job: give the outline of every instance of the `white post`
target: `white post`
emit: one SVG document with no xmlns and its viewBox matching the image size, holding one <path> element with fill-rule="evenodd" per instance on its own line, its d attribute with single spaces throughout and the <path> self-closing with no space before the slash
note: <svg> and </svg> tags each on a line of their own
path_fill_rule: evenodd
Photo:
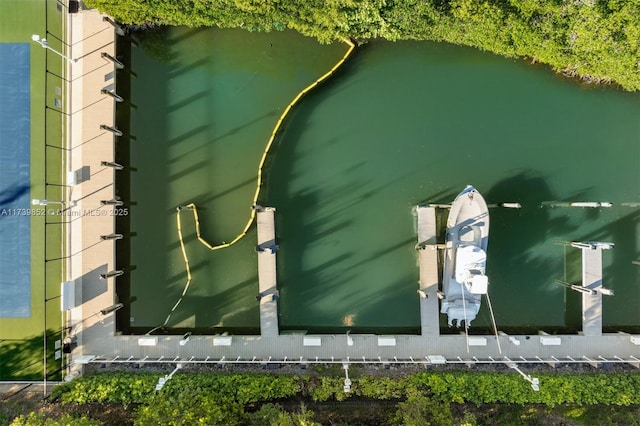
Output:
<svg viewBox="0 0 640 426">
<path fill-rule="evenodd" d="M 32 199 L 31 204 L 35 206 L 46 206 L 50 204 L 54 204 L 65 205 L 64 201 L 51 201 L 44 199 Z"/>
<path fill-rule="evenodd" d="M 175 369 L 168 375 L 163 376 L 165 377 L 160 377 L 157 384 L 155 388 L 156 391 L 160 391 L 167 381 L 169 381 L 177 371 L 183 367 L 183 364 L 179 363 L 178 362 Z"/>
<path fill-rule="evenodd" d="M 46 206 L 50 204 L 53 204 L 60 205 L 64 206 L 68 204 L 70 207 L 74 207 L 78 203 L 74 200 L 72 200 L 67 203 L 66 201 L 51 201 L 44 199 L 32 199 L 31 204 L 37 206 Z"/>
<path fill-rule="evenodd" d="M 49 46 L 47 40 L 44 38 L 40 38 L 40 36 L 35 34 L 33 34 L 31 38 L 33 41 L 39 44 L 44 48 L 50 50 L 66 60 L 72 64 L 77 62 L 77 59 L 73 59 L 56 50 Z"/>
<path fill-rule="evenodd" d="M 518 368 L 516 364 L 514 363 L 510 363 L 506 365 L 512 369 L 516 370 L 524 379 L 530 383 L 533 390 L 535 391 L 539 391 L 539 379 L 526 374 Z"/>
<path fill-rule="evenodd" d="M 352 384 L 350 378 L 349 380 L 348 372 L 349 364 L 347 363 L 343 363 L 343 368 L 345 371 L 345 376 L 344 385 L 343 389 L 345 393 L 346 393 L 350 392 L 351 384 Z"/>
</svg>

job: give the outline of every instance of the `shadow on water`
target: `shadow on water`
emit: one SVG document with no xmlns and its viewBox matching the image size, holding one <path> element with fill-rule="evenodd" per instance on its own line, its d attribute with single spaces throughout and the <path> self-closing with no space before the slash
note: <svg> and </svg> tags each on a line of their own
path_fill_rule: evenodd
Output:
<svg viewBox="0 0 640 426">
<path fill-rule="evenodd" d="M 163 321 L 185 286 L 184 261 L 176 234 L 175 205 L 193 202 L 197 205 L 203 239 L 213 244 L 232 240 L 245 226 L 256 181 L 256 165 L 279 113 L 298 91 L 327 69 L 343 50 L 341 46 L 330 49 L 321 48 L 308 39 L 293 34 L 277 33 L 257 36 L 243 31 L 194 30 L 175 28 L 167 32 L 153 30 L 139 37 L 146 52 L 134 49 L 133 62 L 141 77 L 131 83 L 137 106 L 131 113 L 138 138 L 131 146 L 131 155 L 127 165 L 134 164 L 138 171 L 130 178 L 132 214 L 130 228 L 136 230 L 136 237 L 131 239 L 129 253 L 121 256 L 138 266 L 134 272 L 128 264 L 128 288 L 141 300 L 153 300 L 153 303 L 138 303 L 120 316 L 125 320 L 135 317 L 134 328 L 154 327 Z M 227 331 L 237 326 L 255 327 L 259 322 L 257 305 L 253 302 L 257 290 L 255 242 L 255 226 L 250 227 L 246 237 L 232 247 L 212 253 L 195 240 L 193 218 L 185 215 L 182 220 L 185 245 L 194 279 L 179 309 L 188 308 L 171 316 L 169 325 L 174 327 L 215 328 L 219 323 Z M 330 222 L 317 224 L 328 234 L 338 225 Z"/>
<path fill-rule="evenodd" d="M 553 245 L 554 236 L 570 232 L 573 228 L 566 217 L 554 218 L 549 214 L 549 209 L 539 207 L 543 201 L 554 199 L 554 195 L 543 176 L 534 170 L 523 171 L 492 186 L 484 195 L 488 204 L 507 202 L 521 203 L 522 209 L 495 208 L 491 210 L 491 228 L 488 251 L 487 272 L 491 282 L 490 293 L 498 327 L 506 331 L 523 331 L 523 328 L 535 332 L 529 327 L 564 327 L 564 288 L 554 284 L 554 280 L 559 277 L 557 272 L 562 270 L 562 259 L 560 247 L 554 248 L 552 253 L 542 247 Z M 482 310 L 474 325 L 487 328 L 490 323 L 488 308 L 483 304 Z M 546 300 L 546 304 L 534 304 L 527 301 Z M 541 310 L 546 314 L 541 316 Z"/>
<path fill-rule="evenodd" d="M 346 230 L 358 225 L 359 217 L 371 207 L 372 199 L 393 183 L 376 184 L 358 177 L 363 173 L 353 173 L 366 165 L 366 159 L 355 161 L 351 164 L 329 165 L 340 177 L 311 186 L 297 183 L 305 172 L 296 168 L 303 156 L 314 156 L 313 152 L 300 152 L 299 147 L 304 129 L 313 125 L 314 113 L 317 104 L 310 99 L 311 93 L 287 120 L 286 127 L 278 137 L 268 173 L 266 203 L 277 207 L 277 232 L 281 249 L 278 258 L 278 271 L 280 294 L 279 314 L 281 330 L 306 330 L 310 332 L 391 332 L 417 333 L 418 329 L 394 326 L 387 320 L 398 316 L 389 311 L 391 298 L 399 306 L 406 305 L 408 291 L 415 293 L 415 289 L 406 283 L 417 283 L 417 275 L 387 282 L 388 277 L 376 277 L 379 281 L 362 288 L 354 284 L 362 275 L 382 266 L 390 255 L 404 249 L 410 254 L 416 239 L 398 235 L 385 242 L 382 247 L 368 246 L 356 252 L 339 244 Z M 336 75 L 322 85 L 322 100 L 343 89 L 341 75 Z M 339 135 L 322 142 L 322 149 L 328 149 L 340 143 Z M 418 312 L 418 300 L 416 295 L 413 311 Z M 407 208 L 407 223 L 411 223 L 410 209 Z M 348 65 L 354 67 L 352 58 Z"/>
<path fill-rule="evenodd" d="M 197 195 L 193 198 L 194 202 L 198 205 L 206 205 L 212 201 L 216 199 L 224 196 L 239 190 L 243 188 L 248 186 L 252 187 L 255 186 L 256 179 L 252 177 L 252 178 L 245 180 L 234 185 L 221 191 L 212 193 L 210 191 Z"/>
<path fill-rule="evenodd" d="M 564 289 L 553 280 L 576 276 L 579 257 L 553 242 L 555 238 L 578 239 L 609 217 L 595 209 L 564 211 L 539 204 L 551 200 L 586 201 L 600 186 L 585 189 L 567 179 L 562 151 L 552 157 L 541 148 L 556 142 L 552 125 L 548 142 L 528 159 L 508 135 L 496 144 L 483 134 L 497 129 L 468 99 L 471 94 L 485 101 L 484 91 L 501 93 L 483 80 L 479 91 L 438 91 L 437 80 L 416 76 L 431 86 L 379 84 L 369 72 L 376 67 L 376 58 L 364 60 L 365 53 L 377 53 L 368 46 L 361 49 L 338 73 L 293 108 L 267 160 L 259 203 L 277 207 L 277 234 L 281 249 L 278 258 L 281 326 L 293 328 L 311 324 L 326 331 L 352 328 L 340 320 L 356 309 L 366 325 L 381 321 L 386 296 L 394 299 L 395 311 L 408 311 L 415 298 L 417 275 L 410 208 L 428 193 L 427 202 L 450 203 L 465 183 L 478 184 L 488 203 L 521 202 L 522 210 L 492 209 L 488 265 L 494 306 L 500 327 L 567 327 Z M 160 212 L 155 224 L 136 223 L 139 238 L 132 243 L 144 258 L 135 259 L 137 290 L 148 298 L 157 297 L 152 288 L 168 288 L 163 304 L 170 304 L 182 288 L 180 248 L 175 239 L 175 219 L 171 209 L 178 203 L 194 200 L 201 210 L 202 233 L 216 242 L 242 228 L 260 149 L 250 142 L 252 132 L 267 135 L 259 143 L 267 142 L 276 102 L 280 110 L 295 96 L 278 98 L 281 81 L 291 82 L 304 66 L 283 67 L 282 36 L 272 33 L 258 39 L 231 31 L 200 35 L 201 30 L 181 30 L 163 45 L 179 54 L 163 63 L 147 60 L 147 68 L 163 67 L 153 86 L 138 78 L 136 83 L 152 96 L 163 90 L 157 82 L 166 82 L 167 93 L 159 93 L 160 106 L 141 101 L 136 114 L 155 109 L 150 122 L 162 115 L 168 119 L 147 133 L 153 137 L 140 138 L 136 162 L 143 162 L 139 153 L 157 149 L 157 164 L 139 164 L 139 182 L 153 183 L 146 192 L 136 188 L 134 211 L 146 210 L 145 220 Z M 194 254 L 193 265 L 208 283 L 216 280 L 228 282 L 217 289 L 198 287 L 202 294 L 190 293 L 197 310 L 209 308 L 208 300 L 230 301 L 228 295 L 251 292 L 244 280 L 251 281 L 253 246 L 232 256 L 251 260 L 236 267 L 244 272 L 241 278 L 222 277 L 234 261 L 230 254 L 223 269 L 217 253 L 210 260 L 194 246 L 187 249 Z M 524 111 L 514 119 L 496 121 L 495 126 L 523 134 L 535 133 L 537 115 Z M 489 144 L 478 158 L 491 170 L 479 170 L 464 141 L 472 139 Z M 630 214 L 601 232 L 622 235 L 627 227 L 637 226 L 637 219 Z M 629 258 L 614 252 L 614 264 L 621 265 L 638 252 L 634 244 L 628 243 Z M 448 109 L 469 121 L 448 129 Z M 452 177 L 446 167 L 454 157 L 460 159 L 460 177 Z M 405 91 L 416 98 L 401 112 L 398 94 Z M 389 323 L 412 324 L 410 316 L 400 312 Z M 485 305 L 475 326 L 487 328 L 489 321 Z M 257 159 L 246 170 L 241 167 L 255 148 Z M 371 105 L 397 105 L 391 121 L 388 110 Z M 504 97 L 515 105 L 530 95 Z M 218 324 L 216 314 L 197 314 Z M 210 83 L 213 96 L 207 98 L 201 93 Z M 144 265 L 154 265 L 158 271 L 142 273 Z M 234 50 L 214 50 L 228 41 Z M 499 117 L 505 103 L 494 99 Z M 507 167 L 536 169 L 517 173 Z M 186 239 L 194 245 L 191 224 Z M 553 119 L 561 114 L 552 113 L 537 119 Z M 452 138 L 455 128 L 469 129 Z M 156 319 L 153 309 L 145 308 L 145 314 Z M 447 70 L 434 75 L 452 79 Z M 590 226 L 570 221 L 578 216 Z M 193 320 L 188 315 L 180 314 L 180 322 Z M 522 147 L 532 143 L 523 137 Z M 560 132 L 573 127 L 565 123 Z M 253 51 L 251 44 L 264 44 Z M 438 224 L 445 222 L 439 213 Z"/>
<path fill-rule="evenodd" d="M 498 325 L 501 329 L 511 332 L 534 332 L 538 329 L 561 332 L 578 332 L 582 325 L 582 296 L 555 283 L 556 278 L 576 285 L 582 281 L 582 251 L 568 246 L 568 241 L 603 241 L 616 243 L 614 250 L 603 251 L 603 285 L 616 291 L 616 296 L 603 298 L 603 331 L 624 331 L 635 332 L 639 329 L 628 325 L 640 323 L 640 307 L 630 313 L 624 301 L 637 300 L 640 295 L 638 288 L 627 284 L 640 280 L 640 268 L 632 263 L 640 254 L 636 238 L 629 238 L 629 233 L 638 229 L 640 214 L 636 209 L 594 230 L 580 232 L 582 221 L 590 224 L 616 212 L 606 209 L 555 208 L 541 205 L 546 201 L 557 199 L 542 176 L 532 171 L 520 173 L 493 186 L 485 195 L 488 203 L 511 201 L 520 203 L 523 209 L 491 209 L 491 236 L 489 242 L 487 268 L 491 283 L 491 293 Z M 588 200 L 588 190 L 581 190 L 560 199 L 564 201 Z M 526 300 L 543 300 L 548 303 L 528 304 Z M 488 318 L 488 313 L 484 307 L 479 318 Z M 557 241 L 562 234 L 567 241 Z M 542 317 L 548 322 L 541 322 Z"/>
<path fill-rule="evenodd" d="M 126 102 L 117 104 L 116 119 L 118 127 L 125 134 L 117 139 L 116 152 L 116 162 L 124 166 L 124 170 L 116 174 L 116 193 L 126 205 L 130 206 L 131 216 L 120 216 L 116 218 L 116 230 L 126 237 L 116 241 L 116 266 L 126 272 L 116 280 L 116 290 L 119 300 L 131 300 L 134 295 L 140 300 L 153 300 L 154 292 L 131 284 L 141 281 L 165 283 L 164 269 L 157 266 L 157 261 L 149 247 L 167 247 L 170 243 L 165 232 L 158 232 L 158 213 L 167 202 L 166 188 L 170 180 L 167 162 L 162 160 L 169 157 L 167 139 L 167 120 L 156 120 L 155 117 L 168 116 L 167 108 L 169 100 L 165 88 L 158 89 L 152 81 L 163 81 L 167 79 L 167 67 L 154 66 L 153 79 L 138 83 L 137 92 L 132 92 L 132 77 L 127 70 L 145 66 L 132 60 L 131 43 L 126 39 L 119 39 L 116 47 L 118 57 L 126 64 L 126 68 L 117 72 L 118 89 Z M 130 318 L 137 316 L 142 317 L 155 310 L 158 306 L 128 303 L 116 313 L 117 328 L 125 333 L 131 332 Z M 150 56 L 169 61 L 171 46 L 165 43 L 166 31 L 144 32 L 144 46 L 151 51 Z M 144 153 L 147 144 L 152 145 L 154 152 L 153 158 Z M 140 187 L 141 178 L 154 184 Z M 136 140 L 136 132 L 145 135 L 144 139 Z M 138 105 L 137 109 L 130 109 L 131 102 Z M 155 219 L 142 221 L 143 217 Z"/>
<path fill-rule="evenodd" d="M 267 193 L 263 195 L 270 205 L 276 205 L 278 209 L 276 228 L 281 249 L 277 258 L 280 295 L 279 312 L 281 329 L 285 330 L 291 327 L 298 329 L 306 326 L 300 323 L 297 312 L 308 309 L 309 313 L 304 318 L 311 324 L 322 324 L 327 322 L 314 313 L 313 306 L 329 292 L 333 286 L 340 285 L 349 281 L 350 273 L 338 273 L 351 258 L 351 254 L 342 252 L 337 248 L 334 254 L 312 266 L 305 264 L 306 257 L 321 238 L 351 225 L 350 221 L 338 219 L 326 215 L 318 218 L 314 214 L 324 201 L 320 189 L 303 189 L 292 192 L 290 183 L 296 176 L 294 166 L 299 158 L 296 148 L 300 139 L 296 137 L 284 137 L 286 133 L 298 134 L 311 118 L 310 108 L 302 108 L 299 104 L 288 118 L 285 127 L 278 137 L 269 159 L 268 179 L 266 183 Z M 328 82 L 323 85 L 324 89 L 332 83 Z M 282 146 L 285 138 L 287 146 Z"/>
<path fill-rule="evenodd" d="M 256 317 L 258 312 L 254 305 L 244 306 L 238 305 L 237 301 L 244 298 L 245 294 L 257 285 L 257 276 L 253 276 L 228 288 L 221 292 L 208 296 L 202 296 L 187 294 L 183 300 L 181 305 L 172 316 L 169 325 L 172 333 L 180 333 L 183 329 L 195 332 L 217 333 L 224 331 L 234 332 L 234 327 L 228 323 L 234 324 L 233 318 L 237 316 L 245 317 L 251 311 Z M 242 333 L 251 334 L 252 330 L 242 327 Z M 253 320 L 259 322 L 258 317 Z M 233 305 L 234 309 L 230 309 Z"/>
<path fill-rule="evenodd" d="M 196 68 L 207 65 L 211 62 L 209 57 L 203 57 L 190 63 L 171 71 L 168 75 L 172 78 L 176 78 L 195 69 Z"/>
<path fill-rule="evenodd" d="M 207 27 L 198 27 L 196 28 L 190 28 L 176 35 L 172 35 L 172 36 L 168 38 L 168 41 L 174 44 L 182 42 L 195 36 L 203 32 L 207 32 Z"/>
<path fill-rule="evenodd" d="M 632 308 L 630 310 L 628 301 L 640 300 L 640 287 L 628 283 L 640 283 L 640 266 L 634 263 L 640 256 L 640 249 L 637 238 L 629 238 L 629 235 L 638 235 L 640 220 L 640 210 L 634 209 L 618 219 L 580 237 L 579 241 L 596 241 L 613 242 L 616 246 L 610 250 L 604 250 L 602 254 L 603 260 L 603 286 L 615 290 L 615 296 L 609 297 L 603 297 L 603 325 L 604 331 L 614 332 L 623 331 L 636 333 L 640 331 L 640 327 L 628 324 L 640 324 L 640 307 L 636 304 L 631 304 Z"/>
<path fill-rule="evenodd" d="M 190 96 L 175 103 L 170 104 L 166 108 L 167 115 L 175 112 L 180 109 L 184 108 L 192 104 L 207 98 L 210 94 L 206 91 L 201 91 Z"/>
<path fill-rule="evenodd" d="M 173 50 L 173 46 L 178 40 L 169 40 L 168 36 L 171 28 L 167 26 L 160 26 L 155 28 L 142 30 L 143 31 L 134 31 L 131 35 L 132 38 L 138 42 L 140 46 L 146 53 L 149 57 L 164 62 L 168 63 L 175 59 L 177 55 Z"/>
<path fill-rule="evenodd" d="M 239 126 L 237 126 L 211 140 L 211 142 L 215 142 L 223 139 L 229 136 L 235 135 L 244 129 L 265 119 L 270 119 L 274 118 L 278 114 L 278 110 L 273 110 L 261 115 Z"/>
<path fill-rule="evenodd" d="M 329 217 L 324 217 L 316 220 L 308 221 L 311 212 L 318 208 L 321 200 L 317 192 L 299 192 L 290 196 L 288 204 L 279 208 L 277 218 L 277 227 L 281 249 L 278 264 L 279 285 L 281 289 L 281 302 L 280 306 L 284 328 L 288 322 L 287 310 L 299 303 L 310 307 L 330 291 L 330 287 L 348 280 L 350 274 L 340 274 L 336 272 L 350 259 L 351 255 L 337 250 L 333 256 L 311 267 L 305 264 L 305 257 L 319 239 L 341 229 L 347 228 L 351 223 L 347 220 L 336 221 Z"/>
</svg>

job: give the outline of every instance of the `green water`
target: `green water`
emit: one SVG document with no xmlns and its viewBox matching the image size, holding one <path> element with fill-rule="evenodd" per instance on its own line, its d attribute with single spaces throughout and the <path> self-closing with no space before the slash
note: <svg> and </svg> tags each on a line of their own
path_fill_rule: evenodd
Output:
<svg viewBox="0 0 640 426">
<path fill-rule="evenodd" d="M 186 281 L 185 266 L 177 237 L 175 207 L 193 202 L 198 206 L 203 237 L 213 244 L 233 239 L 244 227 L 249 216 L 260 157 L 280 113 L 297 92 L 323 74 L 345 50 L 343 46 L 319 46 L 313 41 L 290 33 L 252 34 L 240 31 L 193 30 L 173 29 L 163 42 L 170 60 L 153 59 L 139 48 L 133 50 L 132 68 L 139 76 L 132 81 L 132 101 L 138 108 L 131 113 L 132 131 L 131 166 L 135 169 L 131 176 L 131 231 L 136 234 L 131 240 L 131 295 L 138 299 L 131 306 L 131 326 L 136 327 L 152 327 L 162 323 L 182 292 Z M 255 227 L 237 244 L 228 249 L 211 252 L 197 241 L 192 217 L 186 212 L 183 217 L 183 230 L 193 279 L 187 295 L 168 323 L 170 327 L 207 329 L 211 327 L 253 329 L 259 328 L 259 314 L 255 296 L 258 292 Z"/>
<path fill-rule="evenodd" d="M 604 301 L 604 325 L 612 328 L 640 326 L 640 267 L 631 263 L 639 257 L 638 208 L 620 205 L 640 202 L 640 96 L 609 88 L 586 87 L 557 77 L 549 70 L 459 47 L 428 43 L 374 43 L 360 48 L 344 69 L 296 108 L 277 144 L 264 196 L 266 204 L 277 207 L 278 268 L 280 323 L 282 330 L 419 331 L 416 236 L 412 206 L 422 202 L 449 202 L 467 183 L 478 187 L 489 203 L 520 202 L 522 210 L 492 209 L 487 267 L 494 310 L 499 327 L 573 327 L 576 319 L 565 313 L 565 292 L 554 279 L 579 280 L 580 252 L 559 243 L 574 240 L 614 241 L 615 249 L 604 252 L 604 285 L 617 293 Z M 291 33 L 257 34 L 223 30 L 175 30 L 168 41 L 175 56 L 168 65 L 135 50 L 133 100 L 138 106 L 132 117 L 133 132 L 138 137 L 132 150 L 132 227 L 132 294 L 138 297 L 131 310 L 135 328 L 160 324 L 184 287 L 184 268 L 175 230 L 175 206 L 194 200 L 201 208 L 202 232 L 211 243 L 230 239 L 243 227 L 252 195 L 258 159 L 279 113 L 298 90 L 329 68 L 345 52 L 345 46 L 321 46 Z M 185 215 L 188 254 L 195 274 L 191 290 L 169 324 L 174 327 L 257 328 L 255 230 L 235 247 L 211 253 L 195 241 Z M 539 207 L 544 201 L 614 201 L 611 209 L 578 209 Z M 485 305 L 473 327 L 481 329 L 490 323 Z"/>
</svg>

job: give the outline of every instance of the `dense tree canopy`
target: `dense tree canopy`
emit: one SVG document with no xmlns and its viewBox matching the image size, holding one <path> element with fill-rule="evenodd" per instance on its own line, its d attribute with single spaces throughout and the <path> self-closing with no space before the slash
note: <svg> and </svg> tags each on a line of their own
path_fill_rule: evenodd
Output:
<svg viewBox="0 0 640 426">
<path fill-rule="evenodd" d="M 471 46 L 510 57 L 526 57 L 552 66 L 556 71 L 598 82 L 616 82 L 628 90 L 640 90 L 640 0 L 86 0 L 87 4 L 113 16 L 124 24 L 152 23 L 164 25 L 213 26 L 224 28 L 244 28 L 250 31 L 264 31 L 293 29 L 326 43 L 346 37 L 365 39 L 377 37 L 393 40 L 409 39 L 442 41 Z"/>
</svg>

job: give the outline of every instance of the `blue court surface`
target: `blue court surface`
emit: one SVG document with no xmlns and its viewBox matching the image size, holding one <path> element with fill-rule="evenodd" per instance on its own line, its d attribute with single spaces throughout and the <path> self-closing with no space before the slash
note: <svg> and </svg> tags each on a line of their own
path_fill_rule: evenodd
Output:
<svg viewBox="0 0 640 426">
<path fill-rule="evenodd" d="M 30 180 L 30 45 L 26 43 L 0 43 L 0 318 L 22 318 L 31 316 L 30 259 Z"/>
</svg>

